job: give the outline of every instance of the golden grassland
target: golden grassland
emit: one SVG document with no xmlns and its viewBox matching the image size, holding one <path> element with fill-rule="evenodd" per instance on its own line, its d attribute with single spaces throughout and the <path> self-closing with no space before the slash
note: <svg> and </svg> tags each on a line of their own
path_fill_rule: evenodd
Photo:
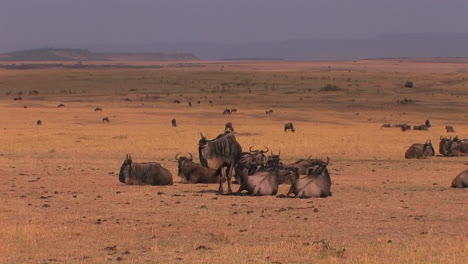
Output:
<svg viewBox="0 0 468 264">
<path fill-rule="evenodd" d="M 437 149 L 440 135 L 446 135 L 445 125 L 453 125 L 458 132 L 452 135 L 468 138 L 468 64 L 464 60 L 381 60 L 338 62 L 196 62 L 197 67 L 174 67 L 168 62 L 160 69 L 76 69 L 0 70 L 0 223 L 0 263 L 392 263 L 466 263 L 468 254 L 467 191 L 449 188 L 450 182 L 459 172 L 468 168 L 468 157 L 435 157 L 425 160 L 404 160 L 404 152 L 410 145 L 431 139 Z M 238 140 L 244 148 L 268 146 L 286 162 L 309 156 L 330 157 L 333 196 L 325 199 L 283 199 L 272 197 L 217 195 L 217 185 L 179 183 L 174 155 L 179 152 L 196 154 L 200 131 L 210 139 L 221 133 L 227 120 L 233 123 Z M 135 161 L 155 161 L 172 171 L 175 186 L 127 186 L 118 182 L 117 174 L 126 153 L 131 153 Z M 413 131 L 404 133 L 397 129 L 380 129 L 382 123 L 400 123 L 421 124 L 429 118 L 434 126 L 428 131 Z M 342 91 L 320 92 L 321 88 L 328 84 L 338 85 Z M 285 122 L 294 122 L 296 133 L 283 133 Z M 225 108 L 237 108 L 238 112 L 229 116 L 221 114 Z M 396 102 L 405 98 L 416 100 L 415 104 L 401 105 Z M 414 88 L 403 88 L 406 80 L 414 81 Z M 179 124 L 175 129 L 170 126 L 171 118 L 176 118 Z M 289 187 L 282 184 L 279 193 L 285 194 Z M 20 91 L 23 101 L 13 101 Z M 101 123 L 103 116 L 109 117 L 110 123 Z M 273 115 L 264 115 L 267 109 L 274 109 Z M 103 112 L 93 112 L 96 106 L 103 107 Z M 180 100 L 181 104 L 170 103 L 174 99 Z M 56 108 L 59 103 L 65 104 L 65 108 Z M 42 126 L 35 125 L 40 118 Z"/>
</svg>

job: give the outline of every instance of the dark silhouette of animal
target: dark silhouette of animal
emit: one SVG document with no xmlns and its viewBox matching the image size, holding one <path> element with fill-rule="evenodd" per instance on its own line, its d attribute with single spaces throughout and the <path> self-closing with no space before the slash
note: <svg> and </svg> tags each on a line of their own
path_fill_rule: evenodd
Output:
<svg viewBox="0 0 468 264">
<path fill-rule="evenodd" d="M 28 108 L 28 106 L 26 105 L 24 105 L 23 108 Z"/>
<path fill-rule="evenodd" d="M 247 176 L 255 173 L 259 167 L 266 165 L 267 157 L 264 155 L 270 150 L 265 146 L 266 150 L 252 150 L 253 146 L 249 147 L 249 152 L 242 152 L 241 157 L 236 167 L 236 172 L 235 174 L 236 182 L 241 185 L 237 192 L 243 191 L 243 184 L 242 180 Z"/>
<path fill-rule="evenodd" d="M 232 109 L 230 110 L 231 114 L 233 113 L 237 113 L 237 109 Z"/>
<path fill-rule="evenodd" d="M 411 130 L 411 126 L 406 124 L 401 124 L 401 128 L 403 132 L 408 131 L 406 130 Z"/>
<path fill-rule="evenodd" d="M 37 120 L 36 123 L 38 125 L 42 125 L 42 121 L 41 120 Z"/>
<path fill-rule="evenodd" d="M 218 173 L 225 173 L 226 178 L 228 182 L 228 193 L 232 193 L 231 182 L 231 178 L 235 172 L 235 168 L 241 156 L 242 151 L 242 147 L 236 140 L 235 135 L 229 132 L 224 133 L 219 135 L 216 139 L 208 140 L 201 133 L 201 138 L 199 141 L 199 148 L 200 160 L 203 165 L 201 156 L 206 160 L 206 165 L 210 168 L 218 170 Z M 223 181 L 220 181 L 219 189 L 219 193 L 222 194 L 223 192 Z"/>
<path fill-rule="evenodd" d="M 215 169 L 206 168 L 199 164 L 194 163 L 191 158 L 193 158 L 191 153 L 189 153 L 190 157 L 183 157 L 185 156 L 178 157 L 179 153 L 174 157 L 178 162 L 178 174 L 181 178 L 181 183 L 219 183 L 221 177 L 220 176 Z"/>
<path fill-rule="evenodd" d="M 430 120 L 426 120 L 425 122 L 425 126 L 429 128 L 431 127 L 431 123 Z"/>
<path fill-rule="evenodd" d="M 387 124 L 384 124 L 380 127 L 385 128 L 390 128 L 393 126 L 389 123 L 385 123 Z"/>
<path fill-rule="evenodd" d="M 278 191 L 279 181 L 280 155 L 271 155 L 268 159 L 266 165 L 263 167 L 258 169 L 254 174 L 246 176 L 244 175 L 242 180 L 243 184 L 242 189 L 245 189 L 249 195 L 257 196 L 272 195 L 276 195 Z"/>
<path fill-rule="evenodd" d="M 225 130 L 227 130 L 233 132 L 234 132 L 234 130 L 233 126 L 231 122 L 227 122 L 225 125 Z"/>
<path fill-rule="evenodd" d="M 284 126 L 284 132 L 290 131 L 294 133 L 295 131 L 293 124 L 290 122 L 291 123 L 286 123 Z"/>
<path fill-rule="evenodd" d="M 98 107 L 97 106 L 94 110 L 95 112 L 100 111 L 102 111 L 102 108 Z"/>
<path fill-rule="evenodd" d="M 177 126 L 177 122 L 175 118 L 171 120 L 172 127 L 176 127 Z"/>
<path fill-rule="evenodd" d="M 451 184 L 451 187 L 456 188 L 467 188 L 468 186 L 468 170 L 466 170 L 462 172 L 455 177 Z"/>
<path fill-rule="evenodd" d="M 451 147 L 452 141 L 451 135 L 450 138 L 442 137 L 441 135 L 440 139 L 439 148 L 439 153 L 444 156 L 449 156 L 451 151 Z"/>
<path fill-rule="evenodd" d="M 428 130 L 429 127 L 425 125 L 420 125 L 416 126 L 413 126 L 413 130 Z"/>
<path fill-rule="evenodd" d="M 456 132 L 453 126 L 446 125 L 448 126 L 444 127 L 446 128 L 447 133 L 452 133 Z"/>
<path fill-rule="evenodd" d="M 192 103 L 190 102 L 187 104 L 191 107 L 192 107 Z"/>
<path fill-rule="evenodd" d="M 65 105 L 61 103 L 62 104 L 58 104 L 57 107 L 60 108 L 65 107 Z"/>
<path fill-rule="evenodd" d="M 230 115 L 231 113 L 231 109 L 226 109 L 223 111 L 223 115 L 228 114 Z"/>
<path fill-rule="evenodd" d="M 214 105 L 213 104 L 212 100 L 209 101 L 210 105 Z"/>
<path fill-rule="evenodd" d="M 108 117 L 103 117 L 102 120 L 103 124 L 104 122 L 109 123 L 110 123 L 110 121 Z"/>
<path fill-rule="evenodd" d="M 405 153 L 405 158 L 408 159 L 425 159 L 436 154 L 435 153 L 434 149 L 430 140 L 429 140 L 424 144 L 413 144 Z"/>
<path fill-rule="evenodd" d="M 268 115 L 273 113 L 273 111 L 274 110 L 270 109 L 266 111 L 267 116 Z"/>
<path fill-rule="evenodd" d="M 452 140 L 450 148 L 450 154 L 448 155 L 455 156 L 463 156 L 468 155 L 468 139 L 461 139 L 457 136 Z"/>
<path fill-rule="evenodd" d="M 404 87 L 409 88 L 413 88 L 413 82 L 411 81 L 406 81 L 404 85 Z"/>
<path fill-rule="evenodd" d="M 307 170 L 307 174 L 300 176 L 299 171 L 296 167 L 294 170 L 294 177 L 291 183 L 291 187 L 287 195 L 289 195 L 292 193 L 296 195 L 294 197 L 301 198 L 327 197 L 332 195 L 331 190 L 331 179 L 327 167 L 329 163 L 329 159 L 325 162 L 321 160 L 316 159 Z"/>
<path fill-rule="evenodd" d="M 126 184 L 131 185 L 172 185 L 173 183 L 172 175 L 167 169 L 163 168 L 160 164 L 155 162 L 139 163 L 133 162 L 129 153 L 127 155 L 121 167 L 119 175 L 119 181 Z"/>
<path fill-rule="evenodd" d="M 22 101 L 22 97 L 18 96 L 19 97 L 14 97 L 13 100 L 18 101 Z"/>
</svg>

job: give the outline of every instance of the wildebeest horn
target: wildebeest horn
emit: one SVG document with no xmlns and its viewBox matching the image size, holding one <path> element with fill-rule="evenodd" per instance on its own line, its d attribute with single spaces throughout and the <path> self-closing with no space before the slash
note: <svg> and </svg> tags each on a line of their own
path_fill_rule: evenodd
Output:
<svg viewBox="0 0 468 264">
<path fill-rule="evenodd" d="M 188 153 L 190 156 L 190 161 L 192 161 L 193 157 L 191 153 L 189 151 Z"/>
<path fill-rule="evenodd" d="M 278 156 L 280 156 L 281 150 L 280 150 L 278 154 Z"/>
<path fill-rule="evenodd" d="M 249 148 L 249 152 L 253 152 L 252 151 L 253 146 L 250 146 Z"/>
<path fill-rule="evenodd" d="M 126 159 L 129 159 L 130 154 L 126 154 Z"/>
<path fill-rule="evenodd" d="M 266 151 L 263 151 L 267 153 L 269 150 L 269 148 L 265 146 L 264 146 L 266 149 Z"/>
<path fill-rule="evenodd" d="M 178 156 L 180 153 L 180 152 L 175 155 L 175 159 L 178 160 Z"/>
<path fill-rule="evenodd" d="M 308 155 L 310 156 L 306 159 L 310 160 L 312 156 L 313 155 Z"/>
<path fill-rule="evenodd" d="M 326 161 L 327 165 L 330 163 L 330 159 L 327 155 L 327 163 Z"/>
</svg>

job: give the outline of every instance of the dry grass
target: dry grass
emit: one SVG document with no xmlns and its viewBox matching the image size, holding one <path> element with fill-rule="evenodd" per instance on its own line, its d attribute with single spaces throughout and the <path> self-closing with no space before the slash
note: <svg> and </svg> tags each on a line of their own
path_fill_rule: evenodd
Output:
<svg viewBox="0 0 468 264">
<path fill-rule="evenodd" d="M 468 158 L 432 158 L 428 160 L 404 160 L 403 153 L 410 145 L 431 139 L 436 146 L 446 124 L 454 125 L 460 137 L 468 137 L 467 113 L 468 89 L 467 65 L 456 61 L 438 62 L 359 61 L 353 62 L 292 63 L 288 62 L 208 62 L 201 68 L 170 68 L 147 70 L 0 70 L 0 77 L 0 176 L 0 263 L 97 263 L 122 261 L 129 263 L 465 263 L 467 253 L 467 191 L 447 188 L 454 176 L 467 167 Z M 325 199 L 281 199 L 272 197 L 219 196 L 216 185 L 126 186 L 119 183 L 116 175 L 126 153 L 131 153 L 135 161 L 156 161 L 171 170 L 177 183 L 175 153 L 189 151 L 195 154 L 200 131 L 210 138 L 220 133 L 227 121 L 233 122 L 239 141 L 246 150 L 250 145 L 270 147 L 287 162 L 310 155 L 331 158 L 332 188 L 333 196 Z M 397 129 L 380 129 L 383 122 L 421 124 L 429 118 L 434 126 L 428 131 L 401 132 Z M 318 93 L 319 89 L 328 84 L 338 85 L 346 91 Z M 283 124 L 292 121 L 297 133 L 283 133 Z M 222 116 L 223 108 L 238 108 L 238 114 Z M 415 105 L 401 105 L 396 102 L 404 98 L 416 99 Z M 411 90 L 403 88 L 404 82 L 410 79 L 416 84 Z M 172 129 L 169 121 L 175 117 L 180 125 Z M 100 121 L 106 115 L 112 121 L 106 125 Z M 23 101 L 12 101 L 22 91 Z M 274 109 L 273 115 L 265 116 L 266 109 Z M 92 111 L 97 106 L 103 107 L 103 113 Z M 281 186 L 280 193 L 286 193 L 289 186 Z M 30 90 L 38 90 L 38 95 L 27 95 Z M 42 127 L 34 124 L 39 118 L 43 121 Z M 170 103 L 170 99 L 179 99 L 181 104 Z M 65 108 L 56 108 L 58 103 L 65 103 Z M 187 103 L 190 99 L 194 106 L 190 108 Z"/>
</svg>

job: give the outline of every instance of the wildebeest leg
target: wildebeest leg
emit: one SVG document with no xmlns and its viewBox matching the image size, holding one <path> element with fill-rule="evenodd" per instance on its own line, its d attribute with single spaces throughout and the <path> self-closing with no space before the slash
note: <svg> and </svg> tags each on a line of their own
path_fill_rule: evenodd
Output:
<svg viewBox="0 0 468 264">
<path fill-rule="evenodd" d="M 225 174 L 225 170 L 224 172 L 223 167 L 222 167 L 217 170 L 217 174 L 218 172 L 220 176 L 219 191 L 218 189 L 219 194 L 223 194 L 224 193 L 223 186 L 223 181 L 222 179 L 226 177 Z"/>
<path fill-rule="evenodd" d="M 291 186 L 287 194 L 285 195 L 288 196 L 292 193 L 293 193 L 294 187 L 292 183 Z"/>
<path fill-rule="evenodd" d="M 239 185 L 240 185 L 238 190 L 237 193 L 241 193 L 244 190 L 246 190 L 245 185 L 245 184 L 247 181 L 246 176 L 247 178 L 247 173 L 245 168 L 244 168 L 240 171 L 238 172 L 242 175 L 239 175 Z"/>
<path fill-rule="evenodd" d="M 234 172 L 234 165 L 232 162 L 231 165 L 229 167 L 227 172 L 226 173 L 228 185 L 228 193 L 230 194 L 232 193 L 231 184 L 231 178 Z"/>
</svg>

